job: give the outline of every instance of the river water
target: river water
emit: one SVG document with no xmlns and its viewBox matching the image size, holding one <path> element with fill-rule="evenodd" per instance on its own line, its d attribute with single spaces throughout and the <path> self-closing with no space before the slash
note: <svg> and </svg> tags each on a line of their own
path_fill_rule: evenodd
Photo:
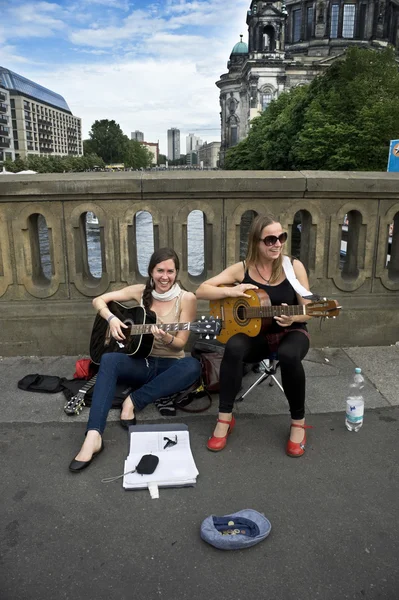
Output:
<svg viewBox="0 0 399 600">
<path fill-rule="evenodd" d="M 187 224 L 188 254 L 188 271 L 190 275 L 196 276 L 201 275 L 204 269 L 204 213 L 199 210 L 194 210 L 189 214 Z M 146 276 L 150 257 L 154 250 L 153 223 L 151 214 L 146 211 L 139 211 L 136 215 L 136 226 L 137 238 L 136 242 L 138 263 L 140 274 Z M 100 237 L 100 230 L 95 217 L 92 213 L 87 213 L 86 226 L 86 234 L 89 266 L 92 276 L 100 278 L 102 273 L 102 267 Z M 52 272 L 49 248 L 49 239 L 45 219 L 40 215 L 38 220 L 41 261 L 44 275 L 50 280 Z M 249 228 L 255 215 L 254 211 L 248 211 L 242 216 L 240 236 L 240 258 L 245 258 Z M 294 256 L 299 255 L 301 225 L 292 230 L 292 245 L 289 250 Z M 346 255 L 346 241 L 341 241 L 340 270 L 344 266 Z M 344 234 L 347 227 L 345 222 L 342 227 Z M 388 240 L 391 244 L 392 237 Z M 387 263 L 390 258 L 388 254 Z"/>
<path fill-rule="evenodd" d="M 191 275 L 200 275 L 204 269 L 204 216 L 202 211 L 195 210 L 190 213 L 187 223 L 188 253 L 188 270 Z M 138 263 L 140 274 L 146 276 L 150 257 L 154 250 L 153 223 L 151 214 L 145 211 L 141 211 L 136 214 L 136 224 L 137 238 L 136 242 Z M 100 230 L 95 218 L 88 212 L 89 217 L 86 221 L 86 234 L 88 254 L 88 261 L 91 274 L 95 277 L 101 277 L 102 271 L 100 236 Z M 44 218 L 40 215 L 38 221 L 40 253 L 44 276 L 50 279 L 52 272 L 49 248 L 49 240 L 47 227 Z"/>
</svg>

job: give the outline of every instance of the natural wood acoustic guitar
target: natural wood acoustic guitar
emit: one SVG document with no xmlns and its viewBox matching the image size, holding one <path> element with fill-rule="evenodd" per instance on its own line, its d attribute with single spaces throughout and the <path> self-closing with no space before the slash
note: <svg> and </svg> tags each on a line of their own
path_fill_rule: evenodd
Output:
<svg viewBox="0 0 399 600">
<path fill-rule="evenodd" d="M 273 323 L 273 317 L 284 315 L 290 316 L 301 315 L 308 315 L 312 317 L 334 318 L 338 315 L 341 308 L 336 300 L 323 299 L 303 305 L 273 306 L 267 293 L 263 290 L 250 290 L 245 291 L 251 298 L 237 297 L 210 301 L 210 315 L 219 321 L 220 318 L 222 327 L 220 332 L 217 336 L 218 342 L 225 343 L 234 335 L 238 333 L 243 333 L 251 337 L 255 337 L 261 332 L 266 333 Z"/>
</svg>

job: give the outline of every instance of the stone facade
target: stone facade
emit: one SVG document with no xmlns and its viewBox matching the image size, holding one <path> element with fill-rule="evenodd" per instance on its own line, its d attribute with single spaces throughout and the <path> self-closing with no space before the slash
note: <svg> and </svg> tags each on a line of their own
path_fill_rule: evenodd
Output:
<svg viewBox="0 0 399 600">
<path fill-rule="evenodd" d="M 205 168 L 215 168 L 219 167 L 220 146 L 220 142 L 214 142 L 206 143 L 206 142 L 198 149 L 198 164 Z"/>
<path fill-rule="evenodd" d="M 241 42 L 234 47 L 227 64 L 228 70 L 216 84 L 220 90 L 221 124 L 221 165 L 223 165 L 226 151 L 248 135 L 251 120 L 258 115 L 282 92 L 297 86 L 310 83 L 314 77 L 321 73 L 350 46 L 381 48 L 390 44 L 399 50 L 399 0 L 293 0 L 270 2 L 252 0 L 247 16 L 248 34 L 248 44 Z"/>
<path fill-rule="evenodd" d="M 154 247 L 173 246 L 181 258 L 180 281 L 186 289 L 195 291 L 200 283 L 243 257 L 247 238 L 243 224 L 257 213 L 273 212 L 288 232 L 287 252 L 297 254 L 308 269 L 312 290 L 316 293 L 339 301 L 343 308 L 338 320 L 325 322 L 321 328 L 318 318 L 309 323 L 313 346 L 358 346 L 392 344 L 399 338 L 399 173 L 266 172 L 172 171 L 174 172 L 50 174 L 19 177 L 6 175 L 0 187 L 0 355 L 87 355 L 94 316 L 91 300 L 97 295 L 145 280 L 138 267 L 140 243 L 136 236 L 136 213 L 147 210 L 151 215 Z M 188 219 L 192 211 L 203 211 L 204 237 L 203 250 L 204 264 L 203 273 L 194 275 L 190 273 L 188 251 L 190 245 Z M 94 212 L 99 222 L 102 268 L 98 278 L 89 271 L 86 221 L 86 212 Z M 50 262 L 50 275 L 46 276 L 43 269 L 38 228 L 39 214 L 44 217 L 48 230 Z M 343 265 L 339 254 L 345 232 L 346 257 Z M 208 302 L 200 301 L 197 315 L 207 314 Z M 348 218 L 347 232 L 342 230 L 346 214 Z"/>
</svg>

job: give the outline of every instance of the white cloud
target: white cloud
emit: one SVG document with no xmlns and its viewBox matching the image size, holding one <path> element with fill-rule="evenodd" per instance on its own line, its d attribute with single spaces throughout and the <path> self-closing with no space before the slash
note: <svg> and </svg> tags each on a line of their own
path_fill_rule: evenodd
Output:
<svg viewBox="0 0 399 600">
<path fill-rule="evenodd" d="M 121 9 L 127 11 L 129 8 L 129 1 L 127 0 L 84 0 L 84 4 L 89 5 L 103 5 L 107 7 L 108 8 L 116 8 Z"/>
<path fill-rule="evenodd" d="M 86 138 L 95 119 L 115 119 L 127 135 L 136 129 L 144 131 L 146 140 L 154 142 L 159 139 L 161 143 L 161 151 L 166 152 L 166 130 L 173 126 L 187 132 L 194 129 L 215 127 L 215 131 L 200 136 L 204 138 L 219 139 L 218 91 L 214 83 L 215 78 L 213 73 L 199 74 L 191 61 L 165 61 L 149 60 L 111 65 L 83 66 L 73 66 L 47 74 L 38 71 L 32 78 L 39 83 L 62 94 L 66 99 L 73 113 L 83 119 L 83 133 Z"/>
<path fill-rule="evenodd" d="M 6 66 L 13 63 L 20 64 L 36 64 L 38 61 L 33 61 L 23 56 L 19 55 L 18 50 L 14 45 L 0 45 L 0 65 L 4 67 L 8 67 Z M 1 31 L 0 36 L 1 38 Z"/>
<path fill-rule="evenodd" d="M 214 83 L 226 69 L 226 63 L 233 46 L 239 39 L 239 33 L 245 33 L 245 18 L 249 0 L 237 0 L 233 3 L 227 3 L 223 0 L 201 1 L 187 1 L 165 0 L 149 3 L 144 11 L 130 8 L 126 16 L 112 9 L 126 7 L 129 3 L 124 0 L 82 0 L 71 2 L 55 11 L 55 3 L 39 2 L 39 16 L 47 19 L 47 29 L 63 42 L 63 52 L 69 52 L 60 66 L 56 43 L 53 53 L 47 51 L 41 62 L 30 63 L 28 45 L 24 53 L 24 43 L 3 47 L 6 59 L 0 58 L 1 64 L 63 95 L 74 114 L 82 118 L 84 138 L 96 119 L 115 119 L 127 135 L 136 129 L 144 131 L 146 140 L 153 142 L 159 139 L 162 153 L 166 153 L 166 132 L 171 126 L 181 129 L 181 148 L 185 149 L 184 135 L 192 132 L 206 141 L 220 139 L 219 92 Z M 37 13 L 30 23 L 30 35 L 39 34 L 41 23 Z M 9 35 L 14 35 L 9 20 L 5 28 Z M 28 28 L 28 23 L 20 22 L 14 26 Z M 17 8 L 32 7 L 33 3 L 25 3 Z"/>
</svg>

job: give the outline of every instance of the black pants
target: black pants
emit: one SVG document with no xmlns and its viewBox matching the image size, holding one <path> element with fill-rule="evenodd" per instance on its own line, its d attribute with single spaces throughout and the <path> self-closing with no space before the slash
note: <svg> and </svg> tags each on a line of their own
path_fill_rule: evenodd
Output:
<svg viewBox="0 0 399 600">
<path fill-rule="evenodd" d="M 220 370 L 220 397 L 219 412 L 231 414 L 235 398 L 241 387 L 243 372 L 242 366 L 244 362 L 251 363 L 256 363 L 270 355 L 267 340 L 262 336 L 250 337 L 244 334 L 239 333 L 230 338 L 227 342 Z M 278 359 L 280 364 L 283 388 L 288 401 L 292 420 L 299 420 L 304 418 L 305 392 L 305 375 L 302 362 L 309 349 L 309 338 L 300 331 L 293 331 L 286 334 L 280 343 L 278 350 Z"/>
</svg>

